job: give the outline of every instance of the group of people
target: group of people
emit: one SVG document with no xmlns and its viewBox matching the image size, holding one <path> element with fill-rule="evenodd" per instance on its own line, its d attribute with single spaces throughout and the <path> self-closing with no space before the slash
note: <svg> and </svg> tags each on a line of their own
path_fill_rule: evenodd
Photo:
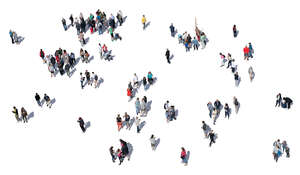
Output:
<svg viewBox="0 0 300 175">
<path fill-rule="evenodd" d="M 139 80 L 137 75 L 135 72 L 134 75 L 133 81 L 129 81 L 127 91 L 127 96 L 129 97 L 129 101 L 133 98 L 140 87 L 140 80 Z M 154 84 L 155 80 L 151 71 L 149 71 L 147 75 L 147 77 L 146 79 L 145 75 L 141 81 L 144 87 L 144 90 L 147 90 L 150 86 L 150 85 Z"/>
<path fill-rule="evenodd" d="M 247 43 L 249 44 L 245 46 L 243 50 L 244 54 L 244 60 L 249 60 L 249 58 L 253 58 L 254 51 L 251 43 Z"/>
<path fill-rule="evenodd" d="M 13 109 L 12 113 L 14 114 L 17 121 L 18 122 L 23 120 L 24 123 L 28 123 L 28 114 L 24 107 L 21 107 L 21 119 L 19 116 L 18 109 L 14 106 L 13 105 Z"/>
<path fill-rule="evenodd" d="M 20 36 L 18 36 L 16 32 L 11 30 L 9 30 L 9 34 L 12 42 L 12 44 L 20 44 L 22 42 L 24 38 Z"/>
<path fill-rule="evenodd" d="M 121 139 L 119 140 L 122 148 L 120 148 L 115 151 L 112 145 L 109 149 L 110 154 L 112 158 L 112 160 L 115 164 L 115 162 L 118 157 L 119 161 L 119 164 L 120 166 L 126 157 L 127 157 L 129 162 L 130 158 L 130 153 L 131 155 L 129 148 L 130 144 L 127 142 Z"/>
<path fill-rule="evenodd" d="M 286 153 L 286 157 L 289 158 L 290 156 L 290 150 L 289 146 L 288 146 L 286 141 L 283 141 L 281 144 L 280 139 L 276 140 L 273 144 L 273 156 L 275 161 L 277 162 L 280 156 L 281 157 L 284 153 L 284 152 Z"/>
<path fill-rule="evenodd" d="M 223 106 L 221 102 L 217 99 L 214 103 L 213 105 L 212 102 L 208 102 L 207 105 L 207 107 L 209 111 L 209 117 L 213 119 L 213 123 L 215 126 L 216 121 L 219 117 L 220 113 L 223 108 Z M 231 109 L 228 104 L 229 103 L 225 103 L 224 109 L 225 113 L 225 118 L 227 117 L 229 120 L 231 113 Z M 240 103 L 234 95 L 233 100 L 233 106 L 234 104 L 236 115 L 238 112 L 240 107 Z"/>
<path fill-rule="evenodd" d="M 165 113 L 167 121 L 167 122 L 172 121 L 177 119 L 176 116 L 176 112 L 175 107 L 174 105 L 170 105 L 168 99 L 164 105 Z"/>
<path fill-rule="evenodd" d="M 293 104 L 293 100 L 291 98 L 287 97 L 283 97 L 282 99 L 281 94 L 280 92 L 279 94 L 277 94 L 276 98 L 276 102 L 275 107 L 278 107 L 276 106 L 280 107 L 290 109 L 291 105 Z"/>
<path fill-rule="evenodd" d="M 70 54 L 65 50 L 62 50 L 60 47 L 59 49 L 55 51 L 54 56 L 52 54 L 48 54 L 46 57 L 44 50 L 40 49 L 40 56 L 44 63 L 45 63 L 48 65 L 48 69 L 51 74 L 51 77 L 55 77 L 57 71 L 59 71 L 61 75 L 64 75 L 65 73 L 70 77 L 75 69 L 76 62 L 75 55 L 72 51 Z"/>
<path fill-rule="evenodd" d="M 202 47 L 201 49 L 203 49 L 205 48 L 207 43 L 208 43 L 208 39 L 206 35 L 203 31 L 200 31 L 196 24 L 195 30 L 196 34 L 196 36 L 192 38 L 191 35 L 186 32 L 185 32 L 182 34 L 178 34 L 178 40 L 180 45 L 181 43 L 185 46 L 186 50 L 186 52 L 190 51 L 191 48 L 194 48 L 194 50 L 198 50 L 199 46 L 200 48 L 200 42 Z M 175 30 L 173 24 L 171 24 L 170 28 L 171 32 L 171 36 L 175 36 L 174 35 Z"/>
<path fill-rule="evenodd" d="M 209 125 L 204 122 L 206 121 L 202 121 L 202 127 L 201 127 L 204 133 L 204 135 L 207 140 L 208 137 L 210 141 L 209 146 L 211 147 L 212 144 L 216 142 L 217 136 L 217 134 L 213 131 Z"/>
<path fill-rule="evenodd" d="M 123 117 L 124 119 L 121 118 L 120 114 L 117 115 L 116 119 L 118 131 L 119 131 L 124 127 L 126 126 L 126 129 L 129 130 L 130 130 L 134 122 L 136 124 L 137 132 L 138 133 L 140 133 L 141 129 L 141 120 L 139 116 L 138 115 L 135 117 L 131 118 L 129 114 L 128 115 L 126 111 Z"/>
<path fill-rule="evenodd" d="M 103 83 L 103 78 L 99 77 L 98 76 L 98 75 L 93 72 L 91 73 L 87 70 L 86 70 L 83 75 L 81 71 L 80 74 L 80 81 L 82 90 L 86 85 L 88 85 L 93 86 L 94 84 L 94 88 L 100 87 L 99 86 L 102 81 Z"/>
<path fill-rule="evenodd" d="M 43 99 L 46 103 L 47 107 L 51 108 L 51 107 L 53 103 L 48 95 L 45 93 Z M 38 106 L 42 107 L 43 104 L 42 104 L 40 95 L 37 93 L 35 95 L 35 99 L 38 105 Z"/>
</svg>

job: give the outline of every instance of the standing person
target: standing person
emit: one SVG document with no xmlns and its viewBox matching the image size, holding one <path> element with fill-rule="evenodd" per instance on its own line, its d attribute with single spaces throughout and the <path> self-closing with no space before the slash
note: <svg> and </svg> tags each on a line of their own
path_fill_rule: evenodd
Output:
<svg viewBox="0 0 300 175">
<path fill-rule="evenodd" d="M 154 80 L 153 79 L 153 74 L 149 71 L 147 76 L 149 84 L 152 85 Z"/>
<path fill-rule="evenodd" d="M 103 59 L 103 55 L 101 43 L 97 44 L 99 45 L 98 50 L 99 50 L 100 58 L 101 59 Z"/>
<path fill-rule="evenodd" d="M 13 31 L 11 30 L 9 30 L 9 34 L 11 38 L 12 42 L 13 45 L 15 42 L 13 36 Z"/>
<path fill-rule="evenodd" d="M 74 25 L 74 19 L 72 15 L 72 13 L 69 18 L 69 19 L 71 22 L 72 28 Z"/>
<path fill-rule="evenodd" d="M 143 30 L 145 30 L 146 26 L 146 20 L 147 22 L 145 15 L 143 15 L 142 18 Z"/>
<path fill-rule="evenodd" d="M 140 101 L 138 97 L 135 102 L 136 114 L 138 115 L 140 113 L 141 107 Z"/>
<path fill-rule="evenodd" d="M 255 76 L 255 74 L 251 65 L 248 70 L 250 81 L 252 82 Z"/>
<path fill-rule="evenodd" d="M 170 60 L 170 52 L 167 48 L 165 55 L 168 63 L 170 64 L 171 63 Z"/>
<path fill-rule="evenodd" d="M 143 82 L 144 89 L 146 89 L 147 81 L 146 77 L 143 77 L 142 83 Z"/>
<path fill-rule="evenodd" d="M 283 97 L 283 99 L 286 103 L 287 104 L 287 108 L 290 109 L 290 108 L 293 103 L 292 99 L 291 99 L 288 97 Z"/>
<path fill-rule="evenodd" d="M 119 113 L 116 119 L 118 128 L 118 131 L 120 131 L 122 127 L 122 117 L 121 119 L 120 115 Z"/>
<path fill-rule="evenodd" d="M 208 138 L 209 133 L 210 129 L 210 127 L 204 122 L 206 121 L 202 121 L 202 127 L 200 128 L 202 128 L 204 132 L 205 138 Z"/>
<path fill-rule="evenodd" d="M 40 107 L 42 107 L 40 100 L 41 99 L 38 93 L 35 94 L 35 99 Z"/>
<path fill-rule="evenodd" d="M 210 141 L 209 145 L 211 148 L 212 143 L 215 143 L 215 138 L 216 136 L 214 132 L 213 131 L 212 129 L 211 132 L 209 134 Z"/>
<path fill-rule="evenodd" d="M 225 104 L 225 108 L 224 106 L 225 114 L 225 119 L 227 116 L 229 120 L 230 114 L 230 109 L 228 104 L 226 102 Z"/>
<path fill-rule="evenodd" d="M 84 127 L 85 124 L 84 121 L 80 116 L 79 119 L 76 121 L 78 122 L 80 127 L 83 133 L 84 132 L 86 131 L 85 125 Z"/>
<path fill-rule="evenodd" d="M 111 26 L 108 30 L 111 36 L 111 40 L 114 41 L 114 37 L 113 28 Z"/>
<path fill-rule="evenodd" d="M 125 157 L 124 156 L 121 150 L 119 148 L 117 151 L 117 155 L 119 159 L 119 165 L 121 165 L 124 160 Z"/>
<path fill-rule="evenodd" d="M 14 105 L 13 107 L 13 111 L 11 112 L 15 114 L 15 117 L 18 123 L 21 119 L 19 117 L 18 110 Z"/>
<path fill-rule="evenodd" d="M 45 100 L 48 107 L 51 108 L 52 105 L 50 97 L 46 94 L 44 94 L 44 100 Z"/>
<path fill-rule="evenodd" d="M 170 26 L 169 29 L 170 27 L 171 36 L 174 37 L 176 33 L 175 30 L 175 26 L 174 28 L 173 24 L 172 22 Z"/>
<path fill-rule="evenodd" d="M 156 145 L 156 139 L 153 134 L 152 134 L 150 138 L 151 147 L 154 152 Z"/>
<path fill-rule="evenodd" d="M 200 44 L 199 43 L 197 39 L 196 38 L 195 36 L 194 39 L 192 41 L 194 50 L 198 50 Z"/>
<path fill-rule="evenodd" d="M 91 81 L 90 72 L 89 73 L 87 69 L 85 72 L 86 80 L 88 83 L 88 85 L 91 85 Z"/>
<path fill-rule="evenodd" d="M 281 107 L 282 100 L 281 93 L 280 93 L 278 94 L 277 94 L 276 98 L 276 102 L 275 107 L 278 107 L 276 106 Z"/>
<path fill-rule="evenodd" d="M 66 20 L 63 18 L 62 17 L 62 22 L 65 32 L 67 29 Z"/>
<path fill-rule="evenodd" d="M 129 101 L 133 98 L 131 89 L 129 88 L 127 88 L 127 96 L 129 97 Z"/>
<path fill-rule="evenodd" d="M 243 50 L 244 54 L 244 60 L 249 60 L 249 48 L 246 46 L 248 45 L 246 45 Z"/>
<path fill-rule="evenodd" d="M 121 27 L 123 23 L 123 15 L 120 9 L 119 12 L 117 14 L 117 19 L 120 25 Z"/>
<path fill-rule="evenodd" d="M 121 149 L 122 153 L 125 159 L 126 155 L 127 157 L 129 153 L 128 145 L 127 147 L 127 142 L 123 141 L 125 140 L 120 139 Z M 130 157 L 128 157 L 128 160 L 130 160 Z"/>
<path fill-rule="evenodd" d="M 124 122 L 126 126 L 126 129 L 129 129 L 130 127 L 130 117 L 127 113 L 126 111 L 123 117 L 124 117 Z"/>
<path fill-rule="evenodd" d="M 46 63 L 45 54 L 43 50 L 41 48 L 40 50 L 40 56 L 42 59 L 44 63 Z"/>
<path fill-rule="evenodd" d="M 52 63 L 49 63 L 48 66 L 48 70 L 51 74 L 51 77 L 55 77 L 55 71 L 54 73 L 55 69 Z M 53 58 L 53 57 L 52 56 L 52 58 Z"/>
<path fill-rule="evenodd" d="M 82 74 L 82 71 L 80 74 L 80 78 L 81 88 L 83 89 L 84 88 L 84 84 L 85 78 Z"/>
<path fill-rule="evenodd" d="M 139 82 L 138 77 L 136 73 L 134 73 L 133 83 L 136 90 L 137 89 L 139 88 Z"/>
<path fill-rule="evenodd" d="M 240 107 L 240 104 L 235 96 L 233 98 L 233 103 L 235 107 L 235 111 L 237 115 L 238 112 Z"/>
<path fill-rule="evenodd" d="M 98 84 L 98 75 L 93 72 L 92 73 L 94 81 L 94 87 L 96 88 Z"/>
<path fill-rule="evenodd" d="M 236 38 L 238 34 L 238 32 L 235 24 L 233 27 L 233 32 L 234 38 Z"/>
<path fill-rule="evenodd" d="M 109 149 L 110 154 L 112 158 L 113 163 L 115 163 L 116 157 L 116 153 L 113 148 L 113 147 L 112 145 Z"/>
<path fill-rule="evenodd" d="M 249 49 L 249 55 L 252 59 L 253 57 L 253 55 L 254 51 L 251 43 L 250 42 L 248 47 Z"/>
<path fill-rule="evenodd" d="M 90 56 L 88 52 L 85 50 L 84 53 L 84 59 L 87 64 L 89 61 L 89 56 Z"/>
<path fill-rule="evenodd" d="M 165 112 L 168 112 L 170 107 L 169 106 L 169 102 L 168 99 L 164 105 L 164 109 L 167 111 Z"/>
<path fill-rule="evenodd" d="M 223 67 L 227 61 L 225 55 L 221 53 L 219 53 L 221 60 L 221 66 L 219 67 Z"/>
<path fill-rule="evenodd" d="M 25 122 L 28 123 L 28 120 L 27 115 L 28 115 L 26 110 L 24 108 L 23 106 L 21 109 L 21 114 L 24 124 Z"/>
<path fill-rule="evenodd" d="M 235 82 L 235 86 L 238 87 L 239 86 L 240 78 L 237 71 L 236 73 L 235 71 L 234 78 Z"/>
<path fill-rule="evenodd" d="M 187 161 L 187 154 L 185 148 L 182 147 L 181 149 L 181 153 L 180 157 L 182 161 L 182 163 L 186 164 L 185 165 L 186 167 L 188 162 Z"/>
<path fill-rule="evenodd" d="M 283 141 L 282 144 L 283 152 L 286 152 L 286 157 L 289 158 L 290 156 L 290 150 L 288 146 L 286 141 Z"/>
<path fill-rule="evenodd" d="M 135 122 L 137 129 L 137 133 L 140 133 L 140 128 L 141 130 L 140 125 L 140 118 L 138 118 L 138 115 L 135 120 Z"/>
<path fill-rule="evenodd" d="M 81 42 L 81 43 L 83 47 L 86 43 L 86 42 L 84 38 L 84 33 L 82 32 L 81 31 L 78 37 L 80 42 Z"/>
<path fill-rule="evenodd" d="M 213 118 L 213 124 L 215 125 L 217 118 L 218 120 L 219 114 L 218 109 L 217 108 L 213 108 L 212 116 Z"/>
<path fill-rule="evenodd" d="M 212 118 L 213 106 L 211 102 L 210 101 L 207 105 L 209 112 L 209 117 Z"/>
</svg>

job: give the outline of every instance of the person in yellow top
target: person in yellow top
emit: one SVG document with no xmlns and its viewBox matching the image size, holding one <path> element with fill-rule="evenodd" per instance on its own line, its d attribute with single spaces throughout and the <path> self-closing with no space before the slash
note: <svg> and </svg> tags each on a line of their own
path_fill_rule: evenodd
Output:
<svg viewBox="0 0 300 175">
<path fill-rule="evenodd" d="M 146 24 L 146 19 L 144 14 L 142 18 L 143 30 L 145 30 Z"/>
</svg>

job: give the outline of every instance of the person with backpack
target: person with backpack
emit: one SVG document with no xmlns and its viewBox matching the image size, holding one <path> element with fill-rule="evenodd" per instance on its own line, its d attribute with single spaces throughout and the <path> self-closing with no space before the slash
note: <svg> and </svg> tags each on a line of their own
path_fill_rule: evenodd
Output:
<svg viewBox="0 0 300 175">
<path fill-rule="evenodd" d="M 15 117 L 17 121 L 18 122 L 22 120 L 19 118 L 18 109 L 14 106 L 13 107 L 13 111 L 11 112 L 15 114 Z"/>
<path fill-rule="evenodd" d="M 65 32 L 67 29 L 66 20 L 63 18 L 62 17 L 62 22 Z"/>
<path fill-rule="evenodd" d="M 36 100 L 38 105 L 41 107 L 42 107 L 40 99 L 41 99 L 38 93 L 36 93 L 35 96 L 35 100 Z"/>
<path fill-rule="evenodd" d="M 114 150 L 112 145 L 109 149 L 110 154 L 112 158 L 113 163 L 115 163 L 115 160 L 117 159 L 116 156 L 117 158 L 116 153 Z"/>
<path fill-rule="evenodd" d="M 170 52 L 167 48 L 165 55 L 168 63 L 170 64 L 171 63 L 170 60 Z"/>
<path fill-rule="evenodd" d="M 24 124 L 25 122 L 28 123 L 28 121 L 27 114 L 28 116 L 27 112 L 23 106 L 21 109 L 21 114 Z"/>
<path fill-rule="evenodd" d="M 233 99 L 233 103 L 235 107 L 235 111 L 237 115 L 238 112 L 240 107 L 240 104 L 236 97 L 234 95 Z"/>
</svg>

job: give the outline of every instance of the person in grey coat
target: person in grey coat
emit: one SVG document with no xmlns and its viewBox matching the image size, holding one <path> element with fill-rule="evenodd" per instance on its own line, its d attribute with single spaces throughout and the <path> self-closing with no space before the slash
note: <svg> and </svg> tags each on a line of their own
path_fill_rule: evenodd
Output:
<svg viewBox="0 0 300 175">
<path fill-rule="evenodd" d="M 135 102 L 136 114 L 138 115 L 140 113 L 141 107 L 140 101 L 138 97 Z"/>
<path fill-rule="evenodd" d="M 209 117 L 212 118 L 212 113 L 214 108 L 211 102 L 210 101 L 207 105 L 209 112 Z"/>
</svg>

